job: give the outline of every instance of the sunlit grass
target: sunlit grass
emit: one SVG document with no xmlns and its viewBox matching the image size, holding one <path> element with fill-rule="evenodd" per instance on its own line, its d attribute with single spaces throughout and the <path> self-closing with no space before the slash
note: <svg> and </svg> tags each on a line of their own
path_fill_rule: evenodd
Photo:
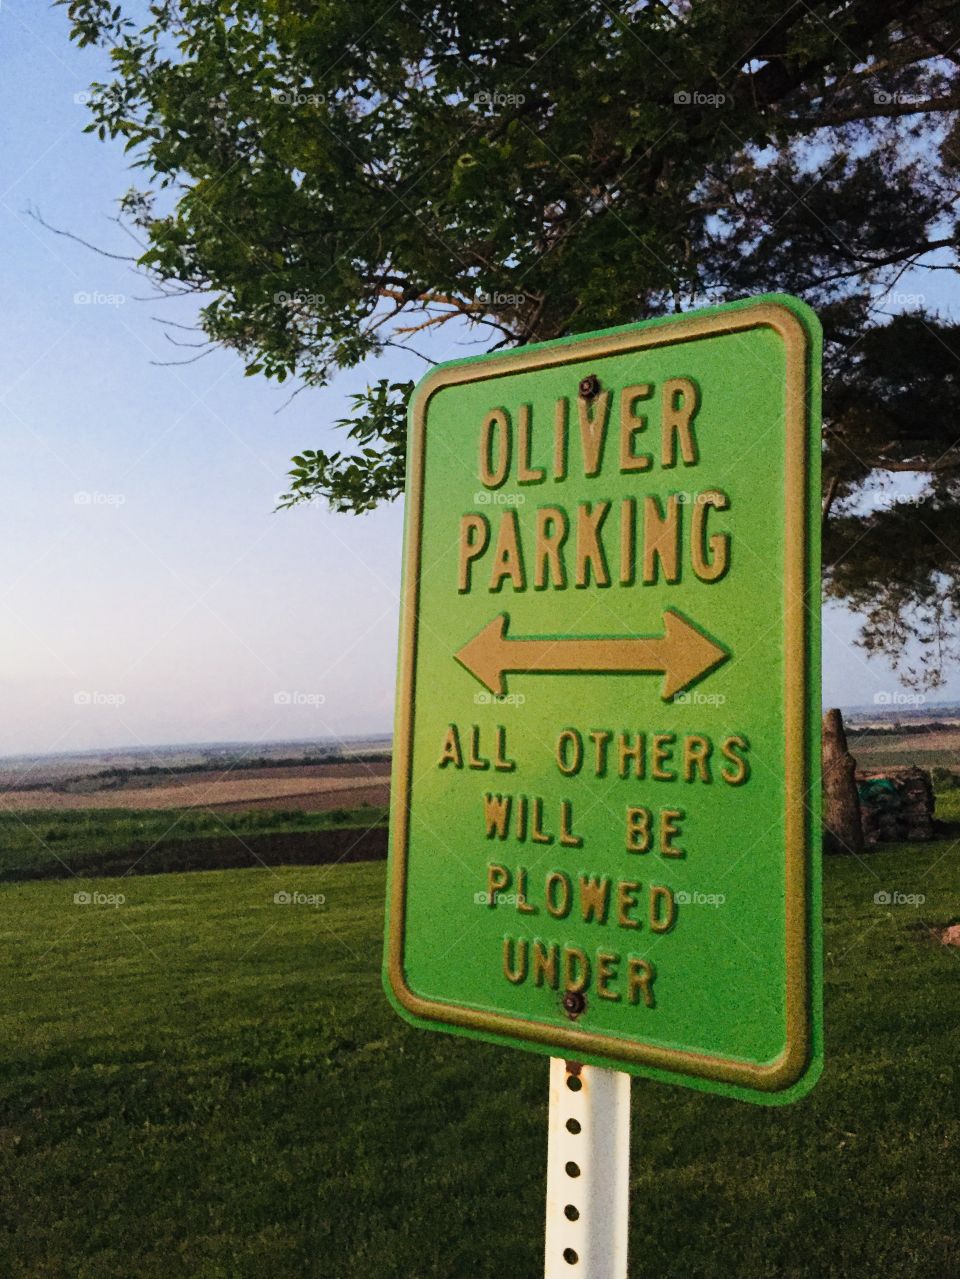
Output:
<svg viewBox="0 0 960 1279">
<path fill-rule="evenodd" d="M 0 1001 L 4 1048 L 0 1072 L 1 1274 L 86 1279 L 303 1279 L 533 1279 L 542 1272 L 547 1059 L 409 1028 L 388 1007 L 379 982 L 384 867 L 368 864 L 3 885 L 0 889 Z M 931 930 L 960 916 L 958 853 L 949 841 L 826 862 L 827 1066 L 811 1097 L 785 1110 L 756 1107 L 643 1081 L 633 1083 L 631 1277 L 908 1276 L 958 1273 L 954 1212 L 960 1193 L 957 1057 L 960 954 L 941 946 Z M 278 890 L 326 898 L 322 905 L 275 905 Z M 125 902 L 74 905 L 75 892 L 124 894 Z M 897 894 L 925 901 L 895 905 Z"/>
</svg>

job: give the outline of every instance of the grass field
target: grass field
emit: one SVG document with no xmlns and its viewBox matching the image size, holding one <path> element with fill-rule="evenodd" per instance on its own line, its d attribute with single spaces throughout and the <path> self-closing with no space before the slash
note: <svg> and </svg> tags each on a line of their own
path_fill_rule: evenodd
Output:
<svg viewBox="0 0 960 1279">
<path fill-rule="evenodd" d="M 86 778 L 56 786 L 9 787 L 0 791 L 3 809 L 13 812 L 41 808 L 57 811 L 92 809 L 145 809 L 196 808 L 241 811 L 254 807 L 288 807 L 323 810 L 350 804 L 356 806 L 364 802 L 386 804 L 389 786 L 389 761 L 319 765 L 212 771 L 168 773 L 130 778 L 121 783 L 117 778 Z"/>
<path fill-rule="evenodd" d="M 384 867 L 371 864 L 0 885 L 2 1065 L 0 1072 L 0 1273 L 13 1279 L 302 1279 L 533 1279 L 542 1272 L 547 1059 L 409 1029 L 389 1009 L 378 983 Z M 946 1276 L 960 1272 L 955 1216 L 960 1189 L 957 1057 L 960 953 L 940 945 L 929 929 L 959 918 L 957 850 L 944 841 L 826 864 L 827 1068 L 812 1096 L 792 1108 L 771 1110 L 638 1081 L 633 1090 L 631 1277 Z M 324 905 L 276 905 L 276 891 L 325 896 Z M 74 905 L 75 892 L 124 894 L 123 903 Z M 876 904 L 878 892 L 924 895 L 920 906 Z"/>
<path fill-rule="evenodd" d="M 139 869 L 147 869 L 157 853 L 183 841 L 210 841 L 235 836 L 241 844 L 272 833 L 293 836 L 340 829 L 363 828 L 386 823 L 386 807 L 367 807 L 313 811 L 256 809 L 240 813 L 213 813 L 203 810 L 157 811 L 36 809 L 20 813 L 0 810 L 0 881 L 21 878 L 27 871 L 40 870 L 67 875 L 80 868 L 95 874 L 97 864 L 120 852 L 143 858 Z"/>
<path fill-rule="evenodd" d="M 883 734 L 860 732 L 853 726 L 848 731 L 848 745 L 860 768 L 866 769 L 915 765 L 925 768 L 943 767 L 954 769 L 960 768 L 960 729 L 940 728 L 906 734 L 888 733 Z"/>
<path fill-rule="evenodd" d="M 851 747 L 859 769 L 881 769 L 889 767 L 905 767 L 916 766 L 930 770 L 938 768 L 960 769 L 960 754 L 954 749 L 923 749 L 905 744 L 899 747 L 891 747 L 875 751 L 871 746 L 853 745 Z"/>
</svg>

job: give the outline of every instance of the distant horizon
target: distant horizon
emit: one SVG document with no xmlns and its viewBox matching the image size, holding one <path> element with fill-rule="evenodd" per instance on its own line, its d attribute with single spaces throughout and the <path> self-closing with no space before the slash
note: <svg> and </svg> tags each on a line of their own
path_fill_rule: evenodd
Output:
<svg viewBox="0 0 960 1279">
<path fill-rule="evenodd" d="M 393 729 L 380 732 L 364 732 L 305 737 L 252 738 L 242 738 L 202 741 L 177 741 L 84 748 L 73 750 L 21 751 L 0 755 L 0 763 L 24 759 L 61 759 L 93 757 L 115 754 L 139 755 L 159 751 L 209 750 L 246 747 L 274 747 L 284 746 L 299 747 L 364 742 L 392 742 Z"/>
<path fill-rule="evenodd" d="M 313 745 L 323 746 L 362 742 L 393 742 L 393 727 L 384 730 L 298 737 L 248 738 L 240 737 L 225 739 L 171 741 L 83 748 L 72 750 L 59 750 L 24 751 L 0 754 L 0 763 L 25 759 L 54 759 L 87 758 L 114 754 L 145 755 L 157 751 L 215 750 L 220 749 L 288 746 L 301 748 Z M 898 714 L 913 716 L 923 712 L 960 711 L 960 699 L 932 701 L 923 694 L 903 694 L 915 700 L 872 703 L 851 703 L 835 707 L 846 715 L 857 713 L 875 713 L 889 717 Z M 823 711 L 834 708 L 827 702 L 822 702 Z"/>
</svg>

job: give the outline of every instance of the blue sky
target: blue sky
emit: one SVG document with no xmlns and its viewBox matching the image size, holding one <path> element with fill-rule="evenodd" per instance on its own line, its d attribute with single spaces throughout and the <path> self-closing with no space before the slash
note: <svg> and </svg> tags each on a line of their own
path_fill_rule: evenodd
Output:
<svg viewBox="0 0 960 1279">
<path fill-rule="evenodd" d="M 273 514 L 290 456 L 303 447 L 329 446 L 336 436 L 328 424 L 346 412 L 348 395 L 374 378 L 421 376 L 423 361 L 397 352 L 365 369 L 344 373 L 322 391 L 306 391 L 280 412 L 290 391 L 244 375 L 238 357 L 221 351 L 184 368 L 150 363 L 179 357 L 155 317 L 190 323 L 192 301 L 149 300 L 150 287 L 136 272 L 45 231 L 27 216 L 30 209 L 115 253 L 135 247 L 113 219 L 117 197 L 135 181 L 120 149 L 81 132 L 88 118 L 81 95 L 104 68 L 99 54 L 70 45 L 65 12 L 30 0 L 2 0 L 0 7 L 0 221 L 4 275 L 3 340 L 0 346 L 0 536 L 5 553 L 0 593 L 0 754 L 218 740 L 263 740 L 382 732 L 392 726 L 402 505 L 357 518 L 316 508 Z M 824 700 L 849 706 L 901 687 L 887 667 L 853 648 L 857 619 L 834 607 L 825 615 Z M 943 273 L 917 284 L 943 312 L 954 310 L 955 286 Z M 440 331 L 425 348 L 437 360 L 477 352 L 462 339 Z M 960 699 L 960 674 L 956 674 L 937 699 Z"/>
</svg>

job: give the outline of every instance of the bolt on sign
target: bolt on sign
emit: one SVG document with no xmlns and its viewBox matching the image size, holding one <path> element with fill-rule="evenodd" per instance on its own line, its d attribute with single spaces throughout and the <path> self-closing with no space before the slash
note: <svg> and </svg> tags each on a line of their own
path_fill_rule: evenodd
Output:
<svg viewBox="0 0 960 1279">
<path fill-rule="evenodd" d="M 444 1030 L 759 1101 L 790 1101 L 813 1086 L 821 1059 L 819 891 L 819 327 L 813 312 L 795 299 L 778 295 L 439 366 L 420 383 L 411 400 L 398 714 L 395 737 L 385 986 L 398 1012 L 420 1027 Z"/>
</svg>

